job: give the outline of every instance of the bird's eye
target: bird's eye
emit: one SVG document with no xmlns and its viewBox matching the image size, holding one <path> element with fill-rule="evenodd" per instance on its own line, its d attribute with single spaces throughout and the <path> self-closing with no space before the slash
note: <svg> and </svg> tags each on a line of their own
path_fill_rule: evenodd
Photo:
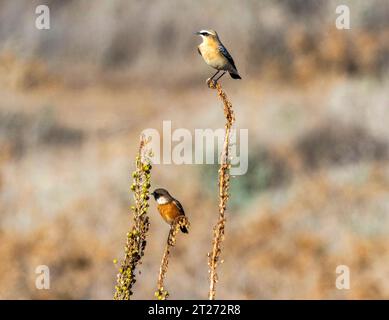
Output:
<svg viewBox="0 0 389 320">
<path fill-rule="evenodd" d="M 205 32 L 200 33 L 204 36 L 208 36 L 208 34 L 209 33 Z"/>
</svg>

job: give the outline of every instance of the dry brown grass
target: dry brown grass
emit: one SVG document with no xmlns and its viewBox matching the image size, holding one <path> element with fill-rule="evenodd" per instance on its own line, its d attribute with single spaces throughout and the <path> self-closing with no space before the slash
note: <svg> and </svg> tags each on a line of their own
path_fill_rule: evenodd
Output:
<svg viewBox="0 0 389 320">
<path fill-rule="evenodd" d="M 226 120 L 225 127 L 225 135 L 222 152 L 220 158 L 220 167 L 218 172 L 219 198 L 219 211 L 218 220 L 213 230 L 213 239 L 212 250 L 208 255 L 209 259 L 208 264 L 210 269 L 209 271 L 210 275 L 209 298 L 211 300 L 215 299 L 216 291 L 216 284 L 218 280 L 217 269 L 222 249 L 222 243 L 224 239 L 226 218 L 225 213 L 229 196 L 230 178 L 230 172 L 231 162 L 229 150 L 230 148 L 230 136 L 232 127 L 235 120 L 234 114 L 231 103 L 228 99 L 226 94 L 219 83 L 214 84 L 210 82 L 210 88 L 216 88 L 219 96 L 223 103 L 224 109 L 224 115 Z"/>
<path fill-rule="evenodd" d="M 186 226 L 188 229 L 189 225 L 188 219 L 184 215 L 176 218 L 172 225 L 171 225 L 163 255 L 161 262 L 157 284 L 157 290 L 155 293 L 155 297 L 159 300 L 165 300 L 169 297 L 169 293 L 166 289 L 164 285 L 164 281 L 168 270 L 169 258 L 171 249 L 173 248 L 176 243 L 176 237 L 182 225 Z"/>
</svg>

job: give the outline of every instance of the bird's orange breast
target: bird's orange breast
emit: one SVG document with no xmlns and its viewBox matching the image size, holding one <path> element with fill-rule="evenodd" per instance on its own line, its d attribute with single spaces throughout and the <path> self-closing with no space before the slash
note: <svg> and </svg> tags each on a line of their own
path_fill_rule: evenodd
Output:
<svg viewBox="0 0 389 320">
<path fill-rule="evenodd" d="M 164 204 L 162 204 L 158 205 L 157 207 L 160 214 L 165 221 L 170 224 L 179 216 L 182 215 L 182 214 L 176 205 L 172 202 Z"/>
</svg>

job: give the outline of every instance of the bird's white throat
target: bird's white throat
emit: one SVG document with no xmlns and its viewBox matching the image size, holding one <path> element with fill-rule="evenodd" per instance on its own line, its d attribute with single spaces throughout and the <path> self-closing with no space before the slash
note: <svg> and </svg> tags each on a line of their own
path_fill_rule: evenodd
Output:
<svg viewBox="0 0 389 320">
<path fill-rule="evenodd" d="M 157 200 L 157 203 L 160 205 L 169 203 L 168 202 L 168 201 L 164 196 L 160 196 Z"/>
</svg>

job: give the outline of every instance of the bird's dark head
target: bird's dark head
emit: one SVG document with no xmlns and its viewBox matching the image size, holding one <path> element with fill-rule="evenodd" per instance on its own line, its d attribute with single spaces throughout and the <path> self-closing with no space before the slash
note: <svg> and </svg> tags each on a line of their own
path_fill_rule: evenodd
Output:
<svg viewBox="0 0 389 320">
<path fill-rule="evenodd" d="M 172 197 L 167 190 L 162 188 L 157 188 L 159 189 L 155 189 L 151 194 L 157 202 L 158 204 L 162 204 L 170 202 L 173 198 Z"/>
</svg>

